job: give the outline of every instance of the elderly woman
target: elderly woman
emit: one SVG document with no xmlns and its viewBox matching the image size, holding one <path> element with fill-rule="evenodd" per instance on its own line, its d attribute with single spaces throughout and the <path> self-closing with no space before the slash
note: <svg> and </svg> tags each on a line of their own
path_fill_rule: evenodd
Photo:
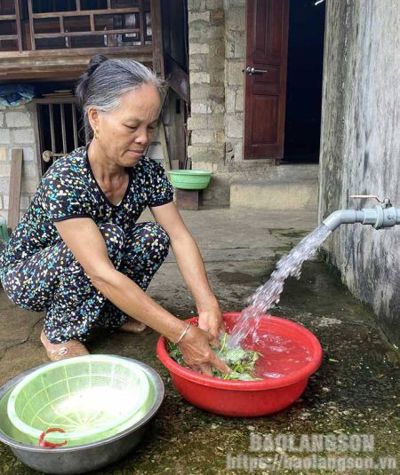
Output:
<svg viewBox="0 0 400 475">
<path fill-rule="evenodd" d="M 212 366 L 227 372 L 227 366 L 217 358 L 211 347 L 223 325 L 220 309 L 216 298 L 211 290 L 197 245 L 185 226 L 173 202 L 173 190 L 160 166 L 143 155 L 156 129 L 160 110 L 160 82 L 152 72 L 135 60 L 109 59 L 97 55 L 91 61 L 86 72 L 80 79 L 76 92 L 84 112 L 85 127 L 92 139 L 86 147 L 81 147 L 55 162 L 44 175 L 29 208 L 12 235 L 0 259 L 0 277 L 7 295 L 17 306 L 34 311 L 46 311 L 41 340 L 51 361 L 89 353 L 84 345 L 95 326 L 138 332 L 147 325 L 179 345 L 188 366 L 209 374 Z M 194 298 L 199 316 L 199 327 L 188 325 L 160 306 L 144 292 L 167 254 L 171 243 L 181 273 Z M 147 205 L 157 222 L 135 223 Z"/>
</svg>

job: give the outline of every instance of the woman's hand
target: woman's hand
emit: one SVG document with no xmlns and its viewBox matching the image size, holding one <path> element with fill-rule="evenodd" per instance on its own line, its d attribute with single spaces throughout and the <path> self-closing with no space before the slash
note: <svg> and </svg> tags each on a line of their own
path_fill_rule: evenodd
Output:
<svg viewBox="0 0 400 475">
<path fill-rule="evenodd" d="M 188 366 L 194 370 L 199 371 L 204 374 L 212 376 L 211 368 L 213 367 L 224 373 L 230 372 L 229 368 L 224 362 L 219 359 L 211 348 L 210 343 L 213 338 L 211 334 L 195 326 L 191 325 L 187 333 L 179 344 L 183 357 Z"/>
<path fill-rule="evenodd" d="M 210 343 L 214 346 L 219 346 L 219 334 L 225 331 L 224 324 L 221 311 L 219 306 L 217 302 L 213 303 L 213 304 L 199 312 L 199 316 L 198 323 L 199 328 L 209 333 L 211 338 Z"/>
<path fill-rule="evenodd" d="M 218 335 L 221 330 L 224 330 L 223 322 L 218 302 L 209 284 L 204 264 L 197 244 L 185 225 L 174 203 L 169 203 L 164 205 L 154 207 L 150 209 L 156 220 L 165 230 L 169 236 L 171 241 L 171 245 L 179 268 L 186 283 L 193 296 L 199 317 L 199 328 L 209 332 L 213 337 L 212 344 L 217 344 Z"/>
</svg>

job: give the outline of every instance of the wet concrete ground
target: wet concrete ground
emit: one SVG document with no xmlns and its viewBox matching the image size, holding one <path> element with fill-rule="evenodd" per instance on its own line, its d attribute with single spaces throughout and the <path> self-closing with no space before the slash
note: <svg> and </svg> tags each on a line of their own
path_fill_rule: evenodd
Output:
<svg viewBox="0 0 400 475">
<path fill-rule="evenodd" d="M 96 473 L 104 475 L 153 474 L 215 474 L 251 473 L 248 469 L 235 470 L 235 457 L 242 454 L 252 457 L 263 457 L 263 464 L 252 473 L 284 473 L 293 474 L 330 473 L 399 473 L 400 469 L 388 471 L 376 468 L 360 471 L 349 467 L 331 472 L 322 469 L 302 468 L 311 452 L 298 453 L 277 448 L 271 451 L 250 451 L 251 434 L 261 434 L 268 440 L 280 434 L 295 434 L 297 443 L 301 434 L 368 435 L 374 446 L 363 447 L 373 450 L 357 452 L 324 451 L 313 454 L 319 457 L 336 457 L 337 464 L 344 455 L 363 460 L 372 457 L 377 464 L 379 457 L 399 457 L 396 465 L 400 468 L 400 355 L 387 342 L 377 327 L 370 309 L 356 301 L 342 285 L 337 275 L 317 258 L 305 264 L 301 279 L 288 281 L 279 307 L 272 313 L 301 323 L 314 332 L 320 340 L 324 350 L 324 359 L 321 369 L 312 377 L 304 394 L 291 408 L 273 416 L 249 419 L 227 418 L 207 413 L 186 403 L 171 385 L 167 372 L 155 357 L 156 334 L 149 330 L 140 336 L 117 333 L 113 335 L 99 334 L 89 347 L 93 353 L 112 353 L 139 359 L 152 366 L 162 375 L 166 388 L 166 398 L 142 443 L 126 459 Z M 260 211 L 220 209 L 183 213 L 186 222 L 199 242 L 213 288 L 224 311 L 240 310 L 251 293 L 268 278 L 277 260 L 316 225 L 313 213 L 267 213 Z M 13 306 L 1 290 L 0 299 L 0 384 L 21 372 L 47 361 L 39 340 L 43 314 L 24 311 Z M 159 303 L 178 316 L 183 318 L 195 314 L 193 302 L 182 281 L 171 255 L 152 283 L 149 292 Z M 37 473 L 21 464 L 6 447 L 0 444 L 0 474 L 24 475 Z M 284 462 L 292 463 L 293 469 L 285 468 Z M 301 458 L 298 462 L 284 456 Z"/>
</svg>

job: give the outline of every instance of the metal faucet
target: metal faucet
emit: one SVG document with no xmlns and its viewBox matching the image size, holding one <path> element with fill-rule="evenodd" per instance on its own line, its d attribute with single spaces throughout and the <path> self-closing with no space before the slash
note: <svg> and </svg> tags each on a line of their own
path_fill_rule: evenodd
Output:
<svg viewBox="0 0 400 475">
<path fill-rule="evenodd" d="M 391 203 L 389 198 L 381 199 L 375 195 L 350 195 L 351 198 L 356 199 L 376 199 L 380 204 L 372 208 L 364 208 L 360 210 L 350 209 L 337 210 L 328 216 L 322 223 L 332 231 L 334 231 L 340 224 L 349 224 L 358 223 L 372 225 L 375 229 L 379 229 L 393 226 L 400 223 L 400 208 L 394 208 Z"/>
</svg>

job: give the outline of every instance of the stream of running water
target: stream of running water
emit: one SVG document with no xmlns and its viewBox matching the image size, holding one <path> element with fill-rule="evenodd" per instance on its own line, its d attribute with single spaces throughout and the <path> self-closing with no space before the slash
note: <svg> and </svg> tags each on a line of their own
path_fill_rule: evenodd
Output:
<svg viewBox="0 0 400 475">
<path fill-rule="evenodd" d="M 279 303 L 280 297 L 283 290 L 285 280 L 291 276 L 300 279 L 302 263 L 307 260 L 313 257 L 319 247 L 331 233 L 331 230 L 322 223 L 318 228 L 305 237 L 286 255 L 279 260 L 273 273 L 268 281 L 257 289 L 255 293 L 248 299 L 248 305 L 243 311 L 230 336 L 228 343 L 231 348 L 240 346 L 244 339 L 250 335 L 252 341 L 256 341 L 258 325 L 260 316 L 266 314 L 275 304 Z"/>
</svg>

